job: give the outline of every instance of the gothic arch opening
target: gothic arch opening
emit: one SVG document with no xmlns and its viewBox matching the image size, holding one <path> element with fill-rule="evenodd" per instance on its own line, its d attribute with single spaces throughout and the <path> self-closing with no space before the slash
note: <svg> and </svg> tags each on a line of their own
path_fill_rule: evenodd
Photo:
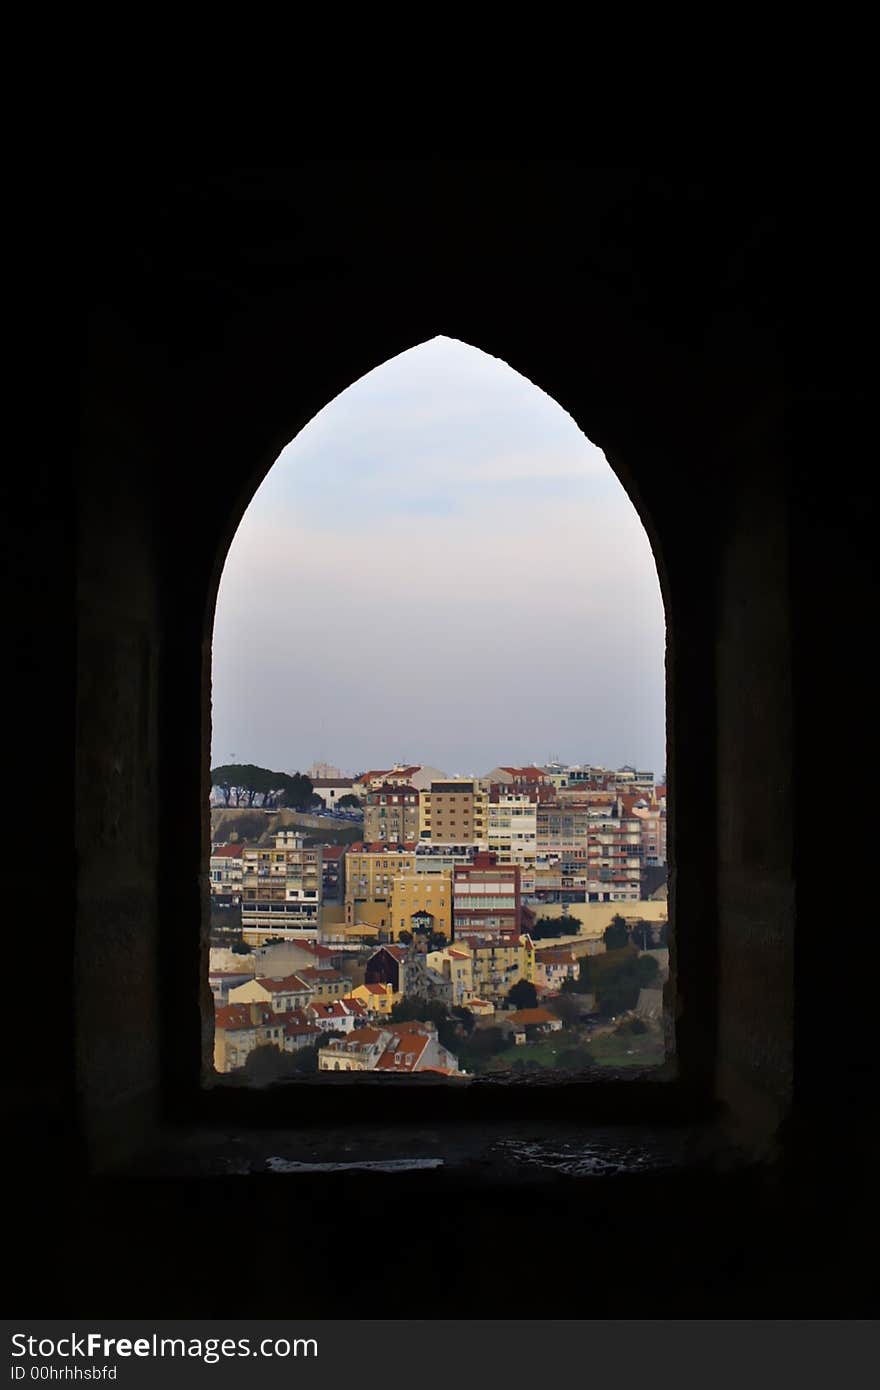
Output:
<svg viewBox="0 0 880 1390">
<path fill-rule="evenodd" d="M 300 429 L 258 486 L 229 547 L 218 588 L 213 630 L 210 983 L 216 1011 L 214 1061 L 218 1072 L 271 1077 L 344 1069 L 465 1074 L 655 1066 L 668 1054 L 660 999 L 668 968 L 664 603 L 649 535 L 615 471 L 561 406 L 502 361 L 456 340 L 436 336 L 359 378 Z"/>
</svg>

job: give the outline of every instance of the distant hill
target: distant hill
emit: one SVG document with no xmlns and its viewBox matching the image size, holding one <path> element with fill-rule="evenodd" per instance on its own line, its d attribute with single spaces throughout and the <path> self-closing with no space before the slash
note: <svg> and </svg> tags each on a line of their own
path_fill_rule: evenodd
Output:
<svg viewBox="0 0 880 1390">
<path fill-rule="evenodd" d="M 271 812 L 242 808 L 215 808 L 211 809 L 211 826 L 212 842 L 227 840 L 234 835 L 240 840 L 252 843 L 271 843 L 275 832 L 282 828 L 294 827 L 301 830 L 307 843 L 348 844 L 362 839 L 363 827 L 356 823 L 349 824 L 323 819 L 313 815 L 284 808 Z"/>
</svg>

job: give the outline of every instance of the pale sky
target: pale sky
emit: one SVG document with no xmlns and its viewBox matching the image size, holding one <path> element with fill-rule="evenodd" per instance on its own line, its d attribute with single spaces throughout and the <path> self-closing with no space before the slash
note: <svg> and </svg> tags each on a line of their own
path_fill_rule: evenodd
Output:
<svg viewBox="0 0 880 1390">
<path fill-rule="evenodd" d="M 402 761 L 434 765 L 448 774 L 482 774 L 498 764 L 542 763 L 555 754 L 568 761 L 665 770 L 664 615 L 655 563 L 640 519 L 603 455 L 553 400 L 498 359 L 452 339 L 436 338 L 382 364 L 329 403 L 282 452 L 250 504 L 229 551 L 219 591 L 214 632 L 212 766 L 236 760 L 293 772 L 321 759 L 353 773 Z"/>
</svg>

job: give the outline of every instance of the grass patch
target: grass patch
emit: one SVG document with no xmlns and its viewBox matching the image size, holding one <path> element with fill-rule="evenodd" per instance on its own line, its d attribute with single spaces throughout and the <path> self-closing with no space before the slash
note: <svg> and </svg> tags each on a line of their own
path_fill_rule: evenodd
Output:
<svg viewBox="0 0 880 1390">
<path fill-rule="evenodd" d="M 540 1040 L 517 1046 L 513 1044 L 493 1056 L 462 1060 L 468 1071 L 483 1074 L 510 1068 L 516 1062 L 530 1062 L 546 1069 L 553 1069 L 559 1066 L 559 1056 L 573 1048 L 587 1048 L 593 1057 L 595 1065 L 619 1068 L 661 1065 L 665 1059 L 663 1033 L 655 1023 L 649 1023 L 647 1032 L 643 1034 L 601 1034 L 588 1040 L 585 1032 L 569 1029 L 543 1036 Z"/>
<path fill-rule="evenodd" d="M 664 1041 L 661 1030 L 655 1025 L 651 1024 L 647 1033 L 636 1035 L 620 1035 L 612 1033 L 593 1038 L 589 1045 L 598 1066 L 626 1067 L 631 1066 L 659 1065 L 665 1060 Z"/>
</svg>

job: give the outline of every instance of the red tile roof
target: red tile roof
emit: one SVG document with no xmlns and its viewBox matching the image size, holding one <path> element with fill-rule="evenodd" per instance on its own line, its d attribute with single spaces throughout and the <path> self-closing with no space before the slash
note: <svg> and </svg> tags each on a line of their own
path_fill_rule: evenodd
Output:
<svg viewBox="0 0 880 1390">
<path fill-rule="evenodd" d="M 295 973 L 282 978 L 268 977 L 258 977 L 255 982 L 273 994 L 310 992 L 310 986 Z"/>
<path fill-rule="evenodd" d="M 321 1019 L 349 1017 L 351 1012 L 342 1000 L 323 1003 L 319 1002 L 313 1002 L 308 1007 L 308 1012 Z"/>
<path fill-rule="evenodd" d="M 386 1030 L 374 1028 L 368 1026 L 354 1031 L 344 1039 L 332 1039 L 328 1041 L 328 1047 L 333 1047 L 337 1052 L 348 1046 L 369 1046 L 378 1041 Z"/>
<path fill-rule="evenodd" d="M 212 858 L 220 857 L 241 858 L 243 849 L 246 847 L 243 843 L 234 843 L 230 844 L 224 844 L 212 847 L 211 854 Z"/>
<path fill-rule="evenodd" d="M 222 1029 L 228 1031 L 235 1031 L 254 1028 L 256 1026 L 252 1020 L 249 1005 L 228 1005 L 215 1008 L 215 1029 Z"/>
<path fill-rule="evenodd" d="M 286 1037 L 301 1037 L 305 1035 L 310 1035 L 316 1040 L 324 1037 L 324 1031 L 310 1024 L 291 1022 L 288 1017 L 284 1024 Z"/>
<path fill-rule="evenodd" d="M 415 1070 L 418 1061 L 428 1046 L 431 1039 L 426 1034 L 399 1029 L 395 1039 L 390 1043 L 377 1062 L 376 1069 L 396 1071 L 398 1072 Z"/>
<path fill-rule="evenodd" d="M 527 1008 L 505 1015 L 507 1021 L 522 1026 L 528 1026 L 557 1021 L 556 1016 L 547 1010 L 540 1008 Z"/>
<path fill-rule="evenodd" d="M 311 987 L 321 983 L 334 982 L 342 983 L 346 978 L 338 970 L 312 966 L 301 968 L 298 973 L 299 977 Z"/>
</svg>

